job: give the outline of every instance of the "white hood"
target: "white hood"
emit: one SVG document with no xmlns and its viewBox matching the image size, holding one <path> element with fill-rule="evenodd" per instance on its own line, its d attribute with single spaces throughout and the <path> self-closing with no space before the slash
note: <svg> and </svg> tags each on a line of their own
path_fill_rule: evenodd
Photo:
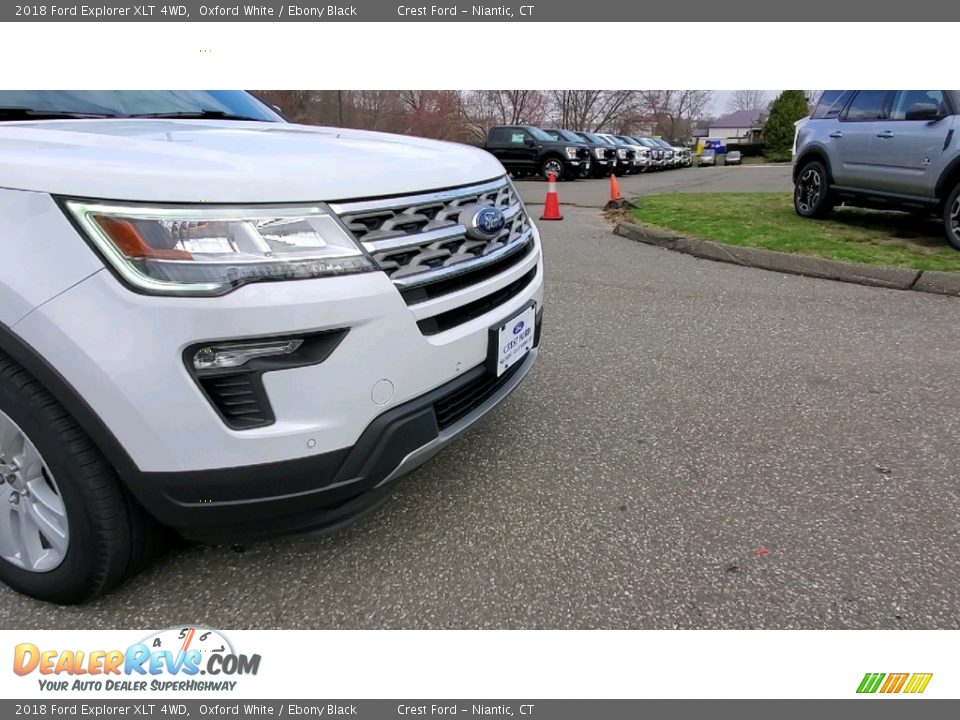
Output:
<svg viewBox="0 0 960 720">
<path fill-rule="evenodd" d="M 98 199 L 171 202 L 271 203 L 331 201 L 410 193 L 467 184 L 503 176 L 505 170 L 491 154 L 465 145 L 371 132 L 275 123 L 196 120 L 161 120 L 107 119 L 0 123 L 0 187 Z"/>
</svg>

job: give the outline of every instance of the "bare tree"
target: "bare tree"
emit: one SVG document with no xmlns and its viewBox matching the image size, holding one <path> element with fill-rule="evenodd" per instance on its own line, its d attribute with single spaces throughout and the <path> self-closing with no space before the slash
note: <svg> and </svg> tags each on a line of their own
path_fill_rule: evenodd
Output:
<svg viewBox="0 0 960 720">
<path fill-rule="evenodd" d="M 543 120 L 545 105 L 543 94 L 539 91 L 531 90 L 494 90 L 481 92 L 488 102 L 496 111 L 496 118 L 500 124 L 540 124 Z"/>
<path fill-rule="evenodd" d="M 670 140 L 677 141 L 683 140 L 690 135 L 693 120 L 700 118 L 712 103 L 713 93 L 708 90 L 641 90 L 641 102 L 646 113 L 653 118 L 662 134 Z"/>
<path fill-rule="evenodd" d="M 638 91 L 628 90 L 607 91 L 603 90 L 555 90 L 549 92 L 553 107 L 553 114 L 557 122 L 565 128 L 589 131 L 601 131 L 618 126 L 624 116 L 635 111 Z"/>
<path fill-rule="evenodd" d="M 349 116 L 354 119 L 355 127 L 388 132 L 402 132 L 406 125 L 404 117 L 405 111 L 401 103 L 399 91 L 367 90 L 361 91 L 350 91 L 348 97 Z"/>
<path fill-rule="evenodd" d="M 466 134 L 462 126 L 459 100 L 457 92 L 442 90 L 404 90 L 399 93 L 400 101 L 406 110 L 405 117 L 406 126 L 403 132 L 410 135 L 449 140 L 465 140 Z"/>
<path fill-rule="evenodd" d="M 749 110 L 762 110 L 766 108 L 769 103 L 770 99 L 769 93 L 764 90 L 734 90 L 727 104 L 727 111 L 731 113 L 733 112 Z"/>
<path fill-rule="evenodd" d="M 461 114 L 467 131 L 474 137 L 480 139 L 485 138 L 489 126 L 501 124 L 524 124 L 539 125 L 544 122 L 546 115 L 546 99 L 542 91 L 530 90 L 484 90 L 482 91 L 462 91 L 458 93 Z"/>
<path fill-rule="evenodd" d="M 278 108 L 293 122 L 316 123 L 319 121 L 317 103 L 319 94 L 317 91 L 299 90 L 261 90 L 252 92 L 257 97 L 270 106 Z"/>
</svg>

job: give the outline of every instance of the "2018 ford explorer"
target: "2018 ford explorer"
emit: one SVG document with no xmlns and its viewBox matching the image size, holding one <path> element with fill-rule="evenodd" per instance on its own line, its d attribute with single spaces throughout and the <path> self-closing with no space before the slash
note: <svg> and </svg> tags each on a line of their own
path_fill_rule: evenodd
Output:
<svg viewBox="0 0 960 720">
<path fill-rule="evenodd" d="M 200 540 L 250 539 L 335 528 L 378 504 L 398 477 L 427 460 L 514 390 L 536 362 L 541 329 L 543 270 L 538 232 L 499 162 L 481 149 L 408 137 L 288 124 L 252 96 L 239 92 L 150 92 L 0 92 L 0 579 L 21 592 L 60 603 L 81 602 L 115 586 L 147 557 L 162 525 Z"/>
<path fill-rule="evenodd" d="M 955 249 L 960 247 L 960 90 L 844 90 L 824 92 L 811 118 L 798 125 L 793 173 L 795 186 L 794 201 L 796 212 L 802 217 L 824 217 L 838 204 L 907 210 L 926 215 L 934 214 L 942 218 L 948 240 Z"/>
</svg>

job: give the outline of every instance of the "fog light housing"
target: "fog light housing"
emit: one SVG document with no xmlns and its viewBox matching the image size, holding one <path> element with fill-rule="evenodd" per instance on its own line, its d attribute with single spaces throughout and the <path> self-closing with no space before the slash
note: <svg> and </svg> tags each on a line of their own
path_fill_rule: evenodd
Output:
<svg viewBox="0 0 960 720">
<path fill-rule="evenodd" d="M 287 339 L 282 340 L 247 343 L 228 343 L 204 346 L 197 350 L 193 357 L 193 366 L 196 371 L 227 369 L 240 367 L 254 359 L 287 355 L 297 352 L 303 344 L 303 339 Z"/>
</svg>

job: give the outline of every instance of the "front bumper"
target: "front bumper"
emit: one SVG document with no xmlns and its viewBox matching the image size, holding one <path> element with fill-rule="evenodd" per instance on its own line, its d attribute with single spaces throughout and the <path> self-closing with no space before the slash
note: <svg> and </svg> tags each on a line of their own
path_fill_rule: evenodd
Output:
<svg viewBox="0 0 960 720">
<path fill-rule="evenodd" d="M 208 542 L 260 540 L 278 536 L 328 532 L 350 524 L 381 504 L 395 486 L 394 481 L 426 462 L 510 395 L 528 374 L 537 360 L 543 313 L 537 315 L 536 347 L 518 364 L 496 381 L 484 366 L 478 366 L 461 377 L 375 418 L 352 447 L 302 459 L 242 468 L 185 473 L 156 473 L 139 476 L 131 490 L 152 515 L 187 538 Z M 472 409 L 452 424 L 441 426 L 438 413 L 445 413 L 452 403 L 471 402 Z"/>
<path fill-rule="evenodd" d="M 615 161 L 612 159 L 600 159 L 602 160 L 593 159 L 592 164 L 591 173 L 596 176 L 605 176 L 611 173 L 615 166 Z"/>
</svg>

